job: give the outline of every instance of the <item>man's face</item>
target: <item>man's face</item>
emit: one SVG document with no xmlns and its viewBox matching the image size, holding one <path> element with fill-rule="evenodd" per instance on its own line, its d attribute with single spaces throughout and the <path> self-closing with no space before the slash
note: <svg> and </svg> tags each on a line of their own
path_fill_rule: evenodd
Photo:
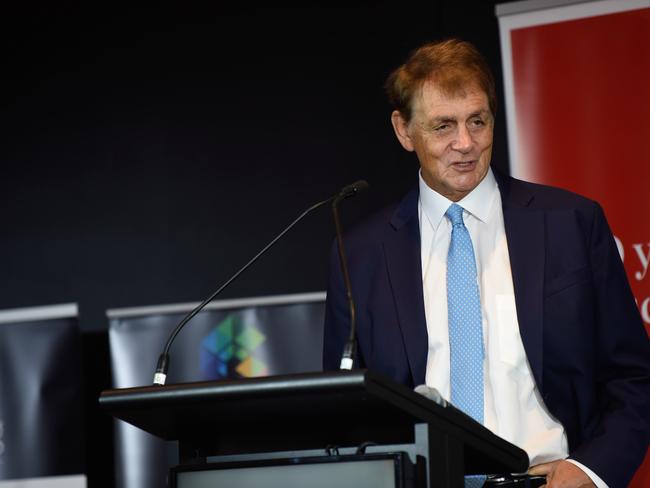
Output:
<svg viewBox="0 0 650 488">
<path fill-rule="evenodd" d="M 451 96 L 440 91 L 433 82 L 426 82 L 414 98 L 411 120 L 407 123 L 398 111 L 393 112 L 392 117 L 393 126 L 400 142 L 406 150 L 415 152 L 420 162 L 422 177 L 429 187 L 453 201 L 459 201 L 479 184 L 488 172 L 491 156 L 493 137 L 493 117 L 490 111 L 486 94 L 475 85 L 471 84 L 458 94 Z"/>
</svg>

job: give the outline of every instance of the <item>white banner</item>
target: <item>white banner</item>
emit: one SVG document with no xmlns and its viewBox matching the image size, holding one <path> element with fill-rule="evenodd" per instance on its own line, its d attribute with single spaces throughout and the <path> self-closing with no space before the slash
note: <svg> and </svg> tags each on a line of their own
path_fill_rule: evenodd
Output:
<svg viewBox="0 0 650 488">
<path fill-rule="evenodd" d="M 37 477 L 50 477 L 60 475 L 73 475 L 83 472 L 81 372 L 80 341 L 76 304 L 16 309 L 0 311 L 0 479 L 13 480 L 0 486 L 49 486 L 45 480 L 33 480 Z"/>
<path fill-rule="evenodd" d="M 213 302 L 189 322 L 177 337 L 171 349 L 167 384 L 226 378 L 237 378 L 321 371 L 325 292 L 253 298 Z M 184 304 L 108 311 L 112 371 L 115 388 L 151 385 L 157 360 L 171 331 L 197 304 Z M 158 488 L 165 485 L 168 467 L 177 463 L 176 444 L 165 442 L 124 422 L 116 421 L 115 463 L 117 488 Z"/>
</svg>

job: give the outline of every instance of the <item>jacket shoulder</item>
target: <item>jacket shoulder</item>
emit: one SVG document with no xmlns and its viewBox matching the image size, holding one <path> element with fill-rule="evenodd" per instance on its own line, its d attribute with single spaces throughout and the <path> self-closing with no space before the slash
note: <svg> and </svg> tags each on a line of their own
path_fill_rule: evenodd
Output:
<svg viewBox="0 0 650 488">
<path fill-rule="evenodd" d="M 393 232 L 412 219 L 418 220 L 418 201 L 419 195 L 417 187 L 406 193 L 401 200 L 388 205 L 368 216 L 345 233 L 345 239 L 349 242 L 351 247 L 365 247 L 374 245 L 379 243 L 385 239 L 388 233 Z"/>
<path fill-rule="evenodd" d="M 508 176 L 499 175 L 497 179 L 504 203 L 509 202 L 515 202 L 535 208 L 549 210 L 568 210 L 572 209 L 580 211 L 594 212 L 600 210 L 600 205 L 595 201 L 587 197 L 565 189 L 553 186 L 529 182 Z"/>
</svg>

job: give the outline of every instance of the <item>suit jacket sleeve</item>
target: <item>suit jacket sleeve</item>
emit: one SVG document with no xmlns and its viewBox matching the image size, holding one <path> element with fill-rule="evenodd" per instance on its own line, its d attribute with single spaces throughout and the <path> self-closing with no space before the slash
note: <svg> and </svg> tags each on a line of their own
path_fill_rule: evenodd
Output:
<svg viewBox="0 0 650 488">
<path fill-rule="evenodd" d="M 631 292 L 617 248 L 601 207 L 595 204 L 589 244 L 589 256 L 593 279 L 593 290 L 595 301 L 595 328 L 593 338 L 585 338 L 585 341 L 594 341 L 593 355 L 596 399 L 599 408 L 591 437 L 571 451 L 570 457 L 593 469 L 610 487 L 626 486 L 642 460 L 648 446 L 650 428 L 648 414 L 650 410 L 650 344 Z M 578 396 L 574 402 L 581 402 Z"/>
</svg>

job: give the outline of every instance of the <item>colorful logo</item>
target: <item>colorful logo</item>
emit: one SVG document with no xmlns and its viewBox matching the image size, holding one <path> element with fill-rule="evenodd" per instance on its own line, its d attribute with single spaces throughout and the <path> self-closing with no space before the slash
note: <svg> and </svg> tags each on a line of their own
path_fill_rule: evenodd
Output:
<svg viewBox="0 0 650 488">
<path fill-rule="evenodd" d="M 203 379 L 210 380 L 225 378 L 234 378 L 263 376 L 268 374 L 268 369 L 265 363 L 255 357 L 255 352 L 259 350 L 260 345 L 265 341 L 265 336 L 257 329 L 251 325 L 243 323 L 241 319 L 235 315 L 229 315 L 214 328 L 201 342 L 200 361 L 200 367 Z"/>
</svg>

